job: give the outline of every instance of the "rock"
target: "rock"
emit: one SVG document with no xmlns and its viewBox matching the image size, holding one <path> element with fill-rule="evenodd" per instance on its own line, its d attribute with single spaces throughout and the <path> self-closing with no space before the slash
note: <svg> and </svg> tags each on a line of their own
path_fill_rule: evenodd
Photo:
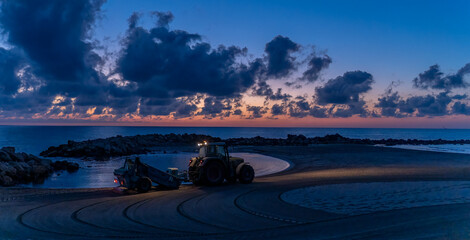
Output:
<svg viewBox="0 0 470 240">
<path fill-rule="evenodd" d="M 51 171 L 52 173 L 51 169 L 46 166 L 42 165 L 34 165 L 32 168 L 31 172 L 34 182 L 41 182 L 50 175 Z"/>
<path fill-rule="evenodd" d="M 69 172 L 74 172 L 78 170 L 79 169 L 79 165 L 76 163 L 65 161 L 57 161 L 52 163 L 52 166 L 55 171 L 67 170 Z"/>
<path fill-rule="evenodd" d="M 76 163 L 69 163 L 67 167 L 67 171 L 70 172 L 74 172 L 78 171 L 79 167 L 80 166 Z"/>
<path fill-rule="evenodd" d="M 12 176 L 16 175 L 17 171 L 15 168 L 8 163 L 6 162 L 0 162 L 0 172 L 2 172 L 8 175 Z"/>
<path fill-rule="evenodd" d="M 7 154 L 9 153 L 2 150 L 0 150 L 0 161 L 4 162 L 8 162 L 12 161 L 12 160 L 9 154 Z"/>
<path fill-rule="evenodd" d="M 13 147 L 2 147 L 1 150 L 10 154 L 15 154 L 15 148 Z"/>
<path fill-rule="evenodd" d="M 69 141 L 65 144 L 56 147 L 52 146 L 40 153 L 41 156 L 48 157 L 64 157 L 91 158 L 97 160 L 108 160 L 113 157 L 133 155 L 136 154 L 143 154 L 151 152 L 157 147 L 168 146 L 196 146 L 197 143 L 205 140 L 210 141 L 221 141 L 221 139 L 205 135 L 187 134 L 168 134 L 164 135 L 158 134 L 150 134 L 148 135 L 126 136 L 119 136 L 103 139 L 90 140 L 79 142 Z"/>
<path fill-rule="evenodd" d="M 44 181 L 44 179 L 50 176 L 52 172 L 56 171 L 54 164 L 51 160 L 40 158 L 36 156 L 22 152 L 16 153 L 14 147 L 4 147 L 0 149 L 0 186 L 11 186 L 16 184 L 33 182 L 40 183 Z M 61 161 L 63 165 L 62 169 L 71 172 L 77 171 L 79 167 L 77 163 L 73 163 L 65 161 Z"/>
<path fill-rule="evenodd" d="M 4 172 L 0 172 L 0 185 L 3 186 L 11 186 L 15 184 L 13 183 L 15 183 L 11 177 L 4 174 L 2 173 Z"/>
</svg>

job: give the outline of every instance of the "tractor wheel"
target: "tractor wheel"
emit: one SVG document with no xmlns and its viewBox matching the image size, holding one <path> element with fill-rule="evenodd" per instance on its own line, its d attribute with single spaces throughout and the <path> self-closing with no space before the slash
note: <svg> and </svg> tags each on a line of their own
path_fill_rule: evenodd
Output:
<svg viewBox="0 0 470 240">
<path fill-rule="evenodd" d="M 224 168 L 222 164 L 216 161 L 211 161 L 213 162 L 209 162 L 204 168 L 203 176 L 204 182 L 208 185 L 214 186 L 216 185 L 220 185 L 223 183 L 225 176 L 224 172 Z"/>
<path fill-rule="evenodd" d="M 151 189 L 152 185 L 150 179 L 146 178 L 140 178 L 137 184 L 137 191 L 141 193 L 143 193 L 147 192 Z"/>
<path fill-rule="evenodd" d="M 254 177 L 254 169 L 249 165 L 243 165 L 241 169 L 238 177 L 240 182 L 240 183 L 247 184 L 251 183 L 253 181 Z"/>
</svg>

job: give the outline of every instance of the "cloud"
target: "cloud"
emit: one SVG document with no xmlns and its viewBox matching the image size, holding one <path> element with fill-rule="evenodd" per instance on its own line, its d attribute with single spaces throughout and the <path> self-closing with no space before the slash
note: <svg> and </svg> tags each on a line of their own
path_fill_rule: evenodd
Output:
<svg viewBox="0 0 470 240">
<path fill-rule="evenodd" d="M 252 94 L 256 96 L 262 96 L 266 97 L 266 101 L 271 100 L 276 101 L 278 100 L 287 101 L 293 96 L 291 95 L 286 93 L 282 93 L 282 88 L 278 88 L 276 92 L 274 93 L 270 85 L 268 85 L 266 81 L 262 80 L 259 80 L 253 89 Z"/>
<path fill-rule="evenodd" d="M 327 109 L 326 108 L 322 108 L 318 106 L 313 106 L 309 111 L 309 115 L 316 118 L 326 118 L 328 117 L 327 113 Z"/>
<path fill-rule="evenodd" d="M 162 27 L 168 27 L 170 22 L 172 22 L 174 18 L 173 14 L 170 12 L 162 12 L 156 11 L 152 13 L 157 17 L 157 26 Z M 136 20 L 132 20 L 133 22 Z"/>
<path fill-rule="evenodd" d="M 261 106 L 247 106 L 247 108 L 246 108 L 248 112 L 251 112 L 251 115 L 247 118 L 251 119 L 262 118 L 267 112 L 266 108 Z"/>
<path fill-rule="evenodd" d="M 237 109 L 233 111 L 233 115 L 237 115 L 238 116 L 242 115 L 242 111 L 239 109 Z"/>
<path fill-rule="evenodd" d="M 8 43 L 22 49 L 29 59 L 35 74 L 46 81 L 46 85 L 41 90 L 46 94 L 66 93 L 70 96 L 77 96 L 81 94 L 96 93 L 96 86 L 101 85 L 99 73 L 93 68 L 100 63 L 101 59 L 93 50 L 93 44 L 88 41 L 90 31 L 98 14 L 103 1 L 90 1 L 86 0 L 64 1 L 47 0 L 45 1 L 4 1 L 1 5 L 0 23 L 7 38 Z"/>
<path fill-rule="evenodd" d="M 359 102 L 361 94 L 365 93 L 371 89 L 371 86 L 374 81 L 372 75 L 366 72 L 361 71 L 345 72 L 343 76 L 339 76 L 333 79 L 331 79 L 323 86 L 315 88 L 317 103 L 322 105 L 329 104 L 344 104 L 355 103 Z"/>
<path fill-rule="evenodd" d="M 381 109 L 381 115 L 387 117 L 403 117 L 402 113 L 397 112 L 399 104 L 400 104 L 400 97 L 397 92 L 391 92 L 391 88 L 384 96 L 378 98 L 378 102 L 374 106 L 380 109 Z"/>
<path fill-rule="evenodd" d="M 304 72 L 302 76 L 299 80 L 301 80 L 309 82 L 315 82 L 320 76 L 321 71 L 329 67 L 329 66 L 332 62 L 332 60 L 328 55 L 320 56 L 316 56 L 315 54 L 311 54 L 309 62 L 308 60 L 308 69 Z"/>
<path fill-rule="evenodd" d="M 6 95 L 1 96 L 0 110 L 5 118 L 11 116 L 29 118 L 38 113 L 46 115 L 60 110 L 64 113 L 68 113 L 73 109 L 78 112 L 82 109 L 86 112 L 86 108 L 79 107 L 85 104 L 106 105 L 108 85 L 103 74 L 95 70 L 104 62 L 94 51 L 95 45 L 91 40 L 91 31 L 95 21 L 99 16 L 99 10 L 104 1 L 87 1 L 83 0 L 71 1 L 61 1 L 47 0 L 42 2 L 32 1 L 2 1 L 0 8 L 0 25 L 7 44 L 11 49 L 1 49 L 0 57 L 4 68 L 10 68 L 1 73 L 4 81 L 0 81 L 0 87 Z M 54 107 L 53 100 L 60 95 L 68 98 L 69 106 Z"/>
<path fill-rule="evenodd" d="M 410 97 L 405 100 L 400 100 L 398 107 L 401 112 L 411 114 L 416 112 L 416 116 L 439 116 L 448 115 L 447 106 L 452 100 L 452 97 L 448 96 L 448 92 L 443 92 L 435 96 L 430 95 L 420 96 L 414 96 Z"/>
<path fill-rule="evenodd" d="M 453 114 L 457 114 L 470 115 L 470 106 L 467 104 L 460 102 L 455 102 L 452 107 L 452 112 Z"/>
<path fill-rule="evenodd" d="M 212 118 L 220 115 L 223 111 L 230 110 L 232 109 L 232 105 L 230 100 L 222 98 L 212 97 L 208 97 L 204 99 L 204 105 L 201 110 L 200 115 L 204 115 Z"/>
<path fill-rule="evenodd" d="M 454 103 L 450 112 L 448 107 L 451 102 L 455 100 L 461 100 L 467 97 L 464 95 L 455 95 L 451 96 L 448 92 L 442 92 L 436 95 L 429 94 L 422 96 L 411 96 L 405 99 L 399 96 L 398 92 L 393 92 L 391 89 L 386 92 L 386 94 L 379 98 L 375 106 L 381 110 L 381 116 L 390 117 L 399 117 L 399 118 L 412 116 L 425 117 L 441 116 L 453 114 L 465 114 L 465 104 L 458 102 Z"/>
<path fill-rule="evenodd" d="M 355 115 L 367 116 L 368 112 L 365 108 L 365 101 L 362 100 L 362 95 L 372 89 L 371 85 L 374 83 L 373 76 L 367 72 L 359 71 L 345 72 L 343 76 L 339 76 L 333 79 L 331 79 L 322 86 L 315 88 L 315 98 L 318 105 L 331 105 L 327 111 L 329 116 L 338 117 L 349 117 Z"/>
<path fill-rule="evenodd" d="M 17 92 L 21 84 L 21 79 L 17 76 L 18 72 L 24 65 L 24 60 L 20 54 L 16 49 L 8 50 L 0 47 L 0 94 L 5 95 L 11 95 Z"/>
<path fill-rule="evenodd" d="M 269 77 L 280 78 L 285 77 L 291 74 L 297 67 L 296 58 L 291 55 L 296 52 L 300 50 L 300 45 L 294 42 L 287 37 L 279 35 L 274 38 L 274 39 L 267 43 L 265 47 L 265 51 L 267 55 L 267 70 L 266 75 Z"/>
<path fill-rule="evenodd" d="M 280 104 L 274 104 L 271 108 L 271 113 L 273 116 L 284 115 L 286 114 L 285 106 Z"/>
<path fill-rule="evenodd" d="M 457 73 L 450 75 L 444 75 L 444 73 L 440 71 L 439 65 L 433 65 L 429 67 L 429 69 L 419 74 L 419 76 L 413 79 L 413 83 L 414 87 L 422 89 L 436 89 L 449 91 L 455 88 L 467 88 L 469 85 L 464 78 L 466 75 L 470 73 L 470 62 L 460 69 Z"/>
<path fill-rule="evenodd" d="M 166 105 L 175 98 L 200 94 L 205 94 L 212 97 L 206 99 L 205 106 L 200 113 L 213 116 L 220 111 L 220 99 L 225 98 L 229 99 L 236 98 L 254 85 L 263 65 L 260 59 L 256 59 L 246 64 L 240 63 L 239 58 L 246 55 L 247 49 L 232 46 L 228 47 L 220 46 L 214 49 L 207 43 L 201 40 L 200 35 L 191 33 L 181 30 L 170 30 L 168 25 L 173 18 L 171 14 L 158 12 L 154 14 L 159 17 L 157 26 L 147 29 L 137 26 L 135 22 L 139 19 L 135 13 L 129 20 L 129 28 L 123 42 L 123 48 L 117 62 L 118 70 L 124 79 L 136 84 L 137 88 L 135 92 L 138 96 L 150 99 L 142 102 L 143 106 L 150 101 L 154 105 Z M 159 99 L 160 104 L 152 99 Z"/>
</svg>

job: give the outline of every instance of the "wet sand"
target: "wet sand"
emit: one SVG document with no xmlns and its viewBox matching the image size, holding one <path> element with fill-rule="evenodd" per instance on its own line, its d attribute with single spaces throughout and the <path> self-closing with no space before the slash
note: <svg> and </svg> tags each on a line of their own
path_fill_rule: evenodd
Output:
<svg viewBox="0 0 470 240">
<path fill-rule="evenodd" d="M 120 194 L 113 192 L 111 188 L 97 189 L 24 189 L 6 188 L 0 189 L 0 239 L 40 239 L 127 238 L 228 239 L 395 239 L 464 239 L 470 237 L 470 204 L 463 203 L 401 209 L 352 216 L 303 207 L 285 202 L 280 197 L 284 192 L 304 187 L 342 183 L 451 180 L 470 181 L 470 155 L 419 151 L 369 146 L 341 145 L 319 145 L 308 147 L 240 147 L 237 151 L 258 153 L 290 161 L 294 165 L 284 172 L 257 178 L 254 183 L 247 185 L 238 184 L 215 187 L 182 186 L 179 190 L 167 191 L 154 191 L 144 194 Z"/>
</svg>

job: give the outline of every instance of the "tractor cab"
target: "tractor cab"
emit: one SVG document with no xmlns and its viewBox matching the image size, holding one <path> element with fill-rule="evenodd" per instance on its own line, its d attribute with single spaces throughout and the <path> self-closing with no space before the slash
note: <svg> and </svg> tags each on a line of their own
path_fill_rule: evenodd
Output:
<svg viewBox="0 0 470 240">
<path fill-rule="evenodd" d="M 226 180 L 229 182 L 236 182 L 238 178 L 241 183 L 251 183 L 254 177 L 254 170 L 250 165 L 241 158 L 235 157 L 231 157 L 229 154 L 227 145 L 223 142 L 216 142 L 212 143 L 204 142 L 198 144 L 199 148 L 199 153 L 198 157 L 191 158 L 189 163 L 188 174 L 189 180 L 195 184 L 218 185 L 222 184 Z"/>
<path fill-rule="evenodd" d="M 228 149 L 226 144 L 222 142 L 217 142 L 215 143 L 201 144 L 200 146 L 199 153 L 199 157 L 215 157 L 226 160 L 229 159 Z"/>
</svg>

